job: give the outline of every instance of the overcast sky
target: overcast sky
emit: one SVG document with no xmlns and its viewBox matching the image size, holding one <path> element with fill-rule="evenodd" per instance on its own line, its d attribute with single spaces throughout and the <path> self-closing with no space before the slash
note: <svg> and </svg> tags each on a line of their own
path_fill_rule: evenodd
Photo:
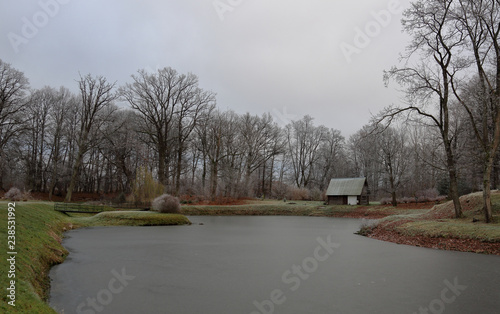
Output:
<svg viewBox="0 0 500 314">
<path fill-rule="evenodd" d="M 269 0 L 157 0 L 49 0 L 31 1 L 5 0 L 0 3 L 0 58 L 26 74 L 33 88 L 65 86 L 76 92 L 78 74 L 102 75 L 120 85 L 131 81 L 130 76 L 140 69 L 151 71 L 169 66 L 181 73 L 195 73 L 199 78 L 201 88 L 217 93 L 218 108 L 261 115 L 269 111 L 279 124 L 310 114 L 317 124 L 340 130 L 347 137 L 369 122 L 370 117 L 387 105 L 400 103 L 401 97 L 396 85 L 385 88 L 382 80 L 383 70 L 397 64 L 399 55 L 409 41 L 407 35 L 401 33 L 400 19 L 409 2 L 405 0 L 313 0 L 303 1 Z"/>
</svg>

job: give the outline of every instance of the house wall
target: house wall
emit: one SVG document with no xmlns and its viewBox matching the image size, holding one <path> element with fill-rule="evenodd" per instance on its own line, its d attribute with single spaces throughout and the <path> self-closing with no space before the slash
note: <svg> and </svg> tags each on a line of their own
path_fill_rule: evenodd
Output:
<svg viewBox="0 0 500 314">
<path fill-rule="evenodd" d="M 347 204 L 347 196 L 330 196 L 332 195 L 328 196 L 328 204 L 331 205 L 343 205 Z"/>
<path fill-rule="evenodd" d="M 328 196 L 328 202 L 327 200 L 328 205 L 358 205 L 356 204 L 363 205 L 369 205 L 369 195 L 363 195 L 359 196 Z"/>
<path fill-rule="evenodd" d="M 360 196 L 359 195 L 358 200 L 360 205 L 369 205 L 369 195 L 365 194 Z"/>
</svg>

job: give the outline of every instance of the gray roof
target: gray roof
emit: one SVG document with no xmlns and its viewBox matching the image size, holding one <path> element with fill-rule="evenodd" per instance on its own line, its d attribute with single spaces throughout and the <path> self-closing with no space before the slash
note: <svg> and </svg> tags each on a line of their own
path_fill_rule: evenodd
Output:
<svg viewBox="0 0 500 314">
<path fill-rule="evenodd" d="M 361 195 L 366 179 L 367 178 L 340 178 L 331 180 L 327 190 L 326 195 L 337 196 L 341 196 L 345 195 L 350 196 L 356 196 Z"/>
</svg>

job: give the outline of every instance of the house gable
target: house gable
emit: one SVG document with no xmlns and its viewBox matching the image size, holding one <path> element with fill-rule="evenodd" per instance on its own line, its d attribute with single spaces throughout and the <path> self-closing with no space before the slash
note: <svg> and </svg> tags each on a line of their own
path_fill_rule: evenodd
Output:
<svg viewBox="0 0 500 314">
<path fill-rule="evenodd" d="M 369 194 L 367 182 L 366 178 L 339 178 L 337 179 L 332 179 L 327 190 L 326 194 L 328 198 L 328 204 L 333 205 L 344 205 L 351 204 L 349 205 L 362 204 L 369 204 Z"/>
</svg>

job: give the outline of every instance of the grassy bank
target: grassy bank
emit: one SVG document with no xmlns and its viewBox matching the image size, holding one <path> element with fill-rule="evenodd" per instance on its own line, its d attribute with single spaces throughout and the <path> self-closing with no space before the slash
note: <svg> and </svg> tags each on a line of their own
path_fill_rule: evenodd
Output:
<svg viewBox="0 0 500 314">
<path fill-rule="evenodd" d="M 7 303 L 11 300 L 7 297 L 6 288 L 10 286 L 8 275 L 9 265 L 7 261 L 9 257 L 6 245 L 2 248 L 0 266 L 0 273 L 2 292 L 2 301 L 0 305 L 0 312 L 5 313 L 56 313 L 44 302 L 48 298 L 49 288 L 49 283 L 48 273 L 51 266 L 62 262 L 67 254 L 67 252 L 60 243 L 64 228 L 69 228 L 70 222 L 61 214 L 53 211 L 53 204 L 35 203 L 16 203 L 15 210 L 16 233 L 15 250 L 16 254 L 15 259 L 15 283 L 16 297 L 15 308 Z M 3 244 L 7 242 L 7 202 L 0 202 L 1 213 L 0 218 L 0 235 Z"/>
<path fill-rule="evenodd" d="M 183 225 L 190 224 L 188 218 L 183 215 L 171 214 L 164 214 L 153 212 L 129 211 L 103 212 L 91 217 L 81 217 L 72 219 L 78 226 L 151 226 L 174 225 Z"/>
<path fill-rule="evenodd" d="M 274 216 L 313 216 L 358 218 L 362 217 L 373 218 L 380 218 L 399 213 L 405 214 L 418 212 L 419 214 L 427 210 L 419 210 L 400 208 L 395 208 L 391 206 L 328 206 L 323 204 L 323 202 L 306 201 L 288 202 L 273 200 L 255 200 L 253 201 L 248 201 L 243 205 L 230 205 L 226 206 L 208 205 L 186 205 L 182 207 L 181 213 L 185 215 L 207 215 L 222 216 L 245 215 Z"/>
<path fill-rule="evenodd" d="M 61 244 L 64 231 L 77 227 L 121 225 L 138 226 L 190 224 L 189 220 L 184 215 L 172 215 L 147 212 L 104 212 L 94 216 L 69 217 L 53 210 L 53 203 L 37 202 L 22 202 L 10 207 L 15 209 L 15 247 L 10 249 L 7 247 L 8 227 L 8 214 L 9 202 L 0 201 L 0 236 L 4 245 L 0 254 L 0 273 L 2 293 L 0 308 L 0 313 L 55 313 L 46 302 L 49 296 L 50 281 L 48 275 L 51 266 L 63 262 L 68 253 Z M 15 280 L 15 289 L 16 295 L 15 307 L 10 305 L 6 289 L 10 287 L 10 280 Z M 15 278 L 9 278 L 10 262 L 6 260 L 11 257 L 10 251 L 18 252 L 15 256 Z"/>
<path fill-rule="evenodd" d="M 452 202 L 448 202 L 438 205 L 418 215 L 393 215 L 380 220 L 377 226 L 372 231 L 369 236 L 379 239 L 394 242 L 427 247 L 500 255 L 500 191 L 493 191 L 492 197 L 494 221 L 488 224 L 484 222 L 482 210 L 482 192 L 461 196 L 461 201 L 464 217 L 460 219 L 454 219 L 454 208 Z"/>
</svg>

